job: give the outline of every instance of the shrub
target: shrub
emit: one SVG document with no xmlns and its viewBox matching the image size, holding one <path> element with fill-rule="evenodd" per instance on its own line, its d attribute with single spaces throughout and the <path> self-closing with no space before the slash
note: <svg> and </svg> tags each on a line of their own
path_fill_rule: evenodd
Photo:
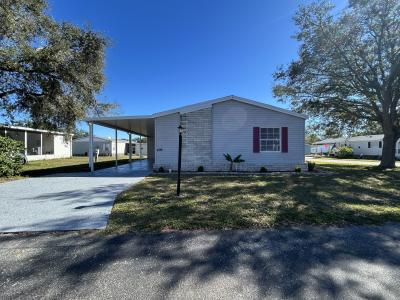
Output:
<svg viewBox="0 0 400 300">
<path fill-rule="evenodd" d="M 204 171 L 204 167 L 203 166 L 199 166 L 197 170 L 199 172 L 203 172 Z"/>
<path fill-rule="evenodd" d="M 260 173 L 267 173 L 268 171 L 266 167 L 261 167 L 260 169 Z"/>
<path fill-rule="evenodd" d="M 336 149 L 336 154 L 337 158 L 351 158 L 353 155 L 353 149 L 351 147 L 345 146 L 341 146 Z"/>
<path fill-rule="evenodd" d="M 159 173 L 164 173 L 165 171 L 163 167 L 161 165 L 158 170 Z"/>
<path fill-rule="evenodd" d="M 18 175 L 24 162 L 24 159 L 22 155 L 24 149 L 22 143 L 7 137 L 0 137 L 0 176 L 3 177 Z"/>
<path fill-rule="evenodd" d="M 246 161 L 241 158 L 242 155 L 240 154 L 234 158 L 228 153 L 224 154 L 223 154 L 226 160 L 230 163 L 230 167 L 229 171 L 232 172 L 234 164 L 239 164 Z"/>
<path fill-rule="evenodd" d="M 311 172 L 315 169 L 315 162 L 308 161 L 307 163 L 308 171 Z"/>
<path fill-rule="evenodd" d="M 296 173 L 301 173 L 302 170 L 300 166 L 296 166 L 294 170 Z"/>
</svg>

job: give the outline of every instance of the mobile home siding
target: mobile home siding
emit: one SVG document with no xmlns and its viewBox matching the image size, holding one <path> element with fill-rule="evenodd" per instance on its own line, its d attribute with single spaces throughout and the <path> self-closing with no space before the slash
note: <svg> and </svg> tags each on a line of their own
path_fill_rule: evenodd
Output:
<svg viewBox="0 0 400 300">
<path fill-rule="evenodd" d="M 72 147 L 71 143 L 71 139 L 68 135 L 68 137 L 61 135 L 54 135 L 54 156 L 58 158 L 68 158 L 72 156 L 71 147 Z"/>
<path fill-rule="evenodd" d="M 361 155 L 361 154 L 369 156 L 378 156 L 382 155 L 382 148 L 379 148 L 379 140 L 366 140 L 364 141 L 351 141 L 349 142 L 349 146 L 353 148 L 353 151 L 354 155 Z M 368 148 L 368 147 L 368 143 L 370 143 L 372 147 Z"/>
<path fill-rule="evenodd" d="M 283 113 L 270 110 L 232 100 L 219 103 L 213 105 L 213 135 L 212 152 L 214 165 L 216 168 L 227 169 L 228 165 L 224 159 L 223 154 L 228 152 L 233 156 L 240 154 L 245 161 L 240 167 L 246 170 L 259 170 L 260 166 L 265 166 L 271 169 L 290 169 L 297 165 L 303 165 L 305 158 L 304 139 L 305 141 L 305 119 Z M 268 128 L 277 128 L 288 127 L 288 153 L 276 152 L 265 152 L 253 153 L 253 127 Z"/>
<path fill-rule="evenodd" d="M 178 156 L 178 127 L 180 123 L 180 116 L 178 112 L 174 114 L 168 115 L 156 118 L 155 125 L 155 159 L 154 168 L 157 169 L 162 166 L 165 169 L 176 169 L 177 162 Z"/>
</svg>

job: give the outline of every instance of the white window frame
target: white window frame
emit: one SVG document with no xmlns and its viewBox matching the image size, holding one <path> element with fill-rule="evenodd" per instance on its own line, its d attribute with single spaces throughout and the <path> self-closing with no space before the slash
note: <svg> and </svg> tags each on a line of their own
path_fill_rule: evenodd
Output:
<svg viewBox="0 0 400 300">
<path fill-rule="evenodd" d="M 264 152 L 281 153 L 282 151 L 282 128 L 280 127 L 260 127 L 259 130 L 259 142 L 260 152 Z M 279 129 L 279 149 L 278 151 L 272 150 L 262 150 L 262 148 L 261 141 L 265 141 L 272 140 L 274 139 L 266 139 L 261 137 L 261 130 L 263 129 Z"/>
</svg>

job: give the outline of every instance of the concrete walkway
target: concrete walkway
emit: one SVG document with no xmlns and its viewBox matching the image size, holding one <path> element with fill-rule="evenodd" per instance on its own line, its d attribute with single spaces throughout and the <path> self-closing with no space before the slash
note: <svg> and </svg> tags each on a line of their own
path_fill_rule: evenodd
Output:
<svg viewBox="0 0 400 300">
<path fill-rule="evenodd" d="M 92 173 L 69 173 L 19 180 L 0 184 L 0 232 L 45 231 L 89 229 L 105 229 L 116 195 L 141 180 L 149 173 L 147 161 L 135 161 L 131 165 L 127 164 L 114 168 L 103 169 Z"/>
<path fill-rule="evenodd" d="M 382 226 L 354 226 L 342 228 L 328 227 L 301 227 L 273 230 L 188 232 L 110 236 L 71 233 L 61 234 L 44 234 L 29 236 L 0 235 L 0 299 L 221 299 L 400 299 L 400 225 L 393 224 Z"/>
</svg>

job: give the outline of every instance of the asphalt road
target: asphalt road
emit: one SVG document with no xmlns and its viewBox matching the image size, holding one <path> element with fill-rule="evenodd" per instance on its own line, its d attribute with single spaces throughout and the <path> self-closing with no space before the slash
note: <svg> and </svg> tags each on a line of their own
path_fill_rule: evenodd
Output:
<svg viewBox="0 0 400 300">
<path fill-rule="evenodd" d="M 127 164 L 97 171 L 92 174 L 87 172 L 62 174 L 18 180 L 0 184 L 0 232 L 45 231 L 91 229 L 105 229 L 116 196 L 130 186 L 140 181 L 149 173 L 146 161 L 135 161 L 131 165 Z"/>
<path fill-rule="evenodd" d="M 0 299 L 7 299 L 166 299 L 381 299 L 400 299 L 400 224 L 389 224 L 384 226 L 333 228 L 302 227 L 282 230 L 199 232 L 189 232 L 116 236 L 104 236 L 94 233 L 43 234 L 30 236 L 0 235 Z"/>
</svg>

